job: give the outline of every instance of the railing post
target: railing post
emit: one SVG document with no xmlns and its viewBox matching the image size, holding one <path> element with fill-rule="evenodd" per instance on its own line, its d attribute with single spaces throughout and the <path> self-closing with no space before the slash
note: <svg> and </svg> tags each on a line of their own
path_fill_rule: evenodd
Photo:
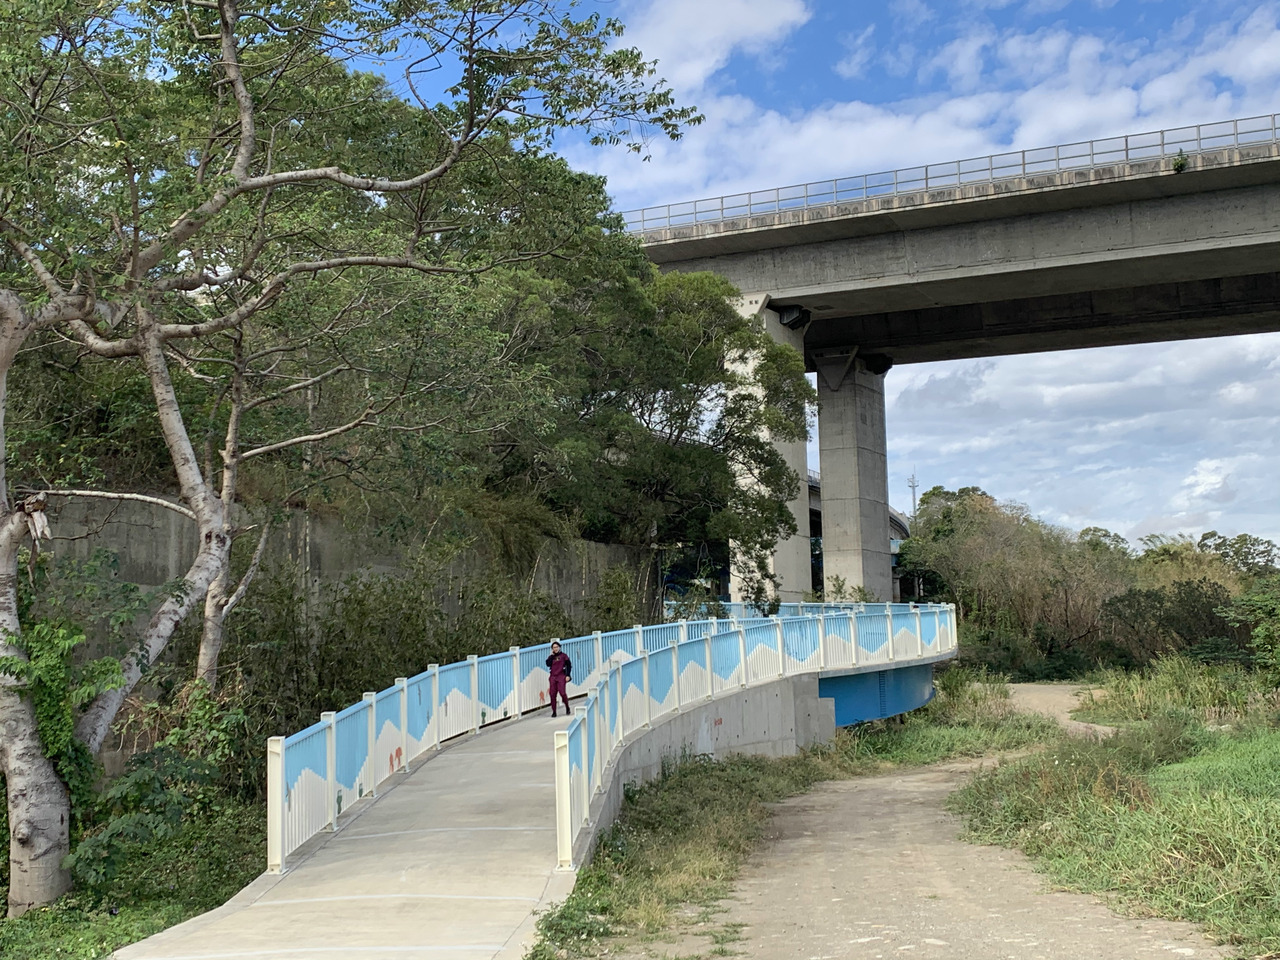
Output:
<svg viewBox="0 0 1280 960">
<path fill-rule="evenodd" d="M 593 641 L 596 670 L 603 674 L 605 670 L 603 651 L 602 631 L 593 631 Z"/>
<path fill-rule="evenodd" d="M 644 726 L 647 730 L 651 725 L 652 715 L 652 708 L 650 674 L 650 655 L 646 649 L 641 653 L 642 661 L 643 683 L 643 690 L 645 706 L 645 719 Z"/>
<path fill-rule="evenodd" d="M 894 647 L 893 624 L 892 614 L 890 605 L 886 603 L 884 613 L 888 638 L 888 659 L 892 660 L 896 659 Z"/>
<path fill-rule="evenodd" d="M 678 642 L 684 642 L 688 640 L 688 620 L 683 619 L 678 622 Z"/>
<path fill-rule="evenodd" d="M 643 627 L 639 624 L 634 624 L 633 628 L 635 635 L 635 655 L 639 656 L 644 649 L 643 636 Z"/>
<path fill-rule="evenodd" d="M 467 660 L 469 665 L 470 691 L 472 710 L 472 720 L 471 725 L 473 733 L 478 733 L 480 728 L 480 711 L 478 665 L 478 655 L 468 655 Z"/>
<path fill-rule="evenodd" d="M 571 810 L 569 745 L 567 731 L 557 730 L 554 735 L 555 786 L 558 868 L 562 870 L 572 870 L 573 828 Z"/>
<path fill-rule="evenodd" d="M 267 744 L 267 873 L 280 874 L 284 868 L 284 824 L 285 802 L 284 767 L 284 737 L 270 737 Z"/>
<path fill-rule="evenodd" d="M 825 626 L 826 618 L 824 614 L 819 614 L 817 618 L 818 642 L 818 666 L 820 671 L 825 669 L 825 649 L 826 633 Z"/>
<path fill-rule="evenodd" d="M 849 611 L 844 614 L 848 621 L 851 640 L 851 650 L 852 666 L 858 666 L 859 644 L 858 611 Z"/>
<path fill-rule="evenodd" d="M 401 768 L 405 773 L 409 773 L 408 716 L 408 704 L 407 685 L 408 679 L 404 677 L 395 678 L 395 684 L 399 690 L 399 708 L 401 740 Z"/>
<path fill-rule="evenodd" d="M 741 681 L 740 686 L 746 687 L 748 683 L 748 673 L 747 656 L 745 636 L 745 629 L 739 625 L 737 631 L 741 669 Z"/>
<path fill-rule="evenodd" d="M 921 612 L 918 605 L 914 603 L 911 606 L 915 617 L 916 625 L 916 631 L 918 643 L 918 656 L 924 657 L 924 648 Z"/>
<path fill-rule="evenodd" d="M 434 747 L 438 752 L 441 741 L 441 732 L 439 690 L 439 663 L 431 663 L 428 667 L 431 677 L 431 699 L 432 703 L 429 723 L 433 728 Z"/>
<path fill-rule="evenodd" d="M 675 694 L 675 712 L 680 713 L 682 705 L 682 700 L 680 686 L 679 651 L 680 643 L 679 639 L 670 642 L 670 649 L 672 656 L 673 683 Z"/>
<path fill-rule="evenodd" d="M 706 696 L 706 700 L 711 700 L 714 695 L 713 647 L 712 640 L 713 633 L 709 632 L 704 638 L 706 655 L 706 681 L 707 685 Z"/>
<path fill-rule="evenodd" d="M 786 657 L 785 648 L 784 629 L 782 621 L 780 617 L 775 616 L 773 619 L 778 643 L 779 663 L 779 677 L 786 676 Z"/>
<path fill-rule="evenodd" d="M 523 711 L 520 669 L 521 663 L 520 646 L 510 646 L 509 651 L 512 658 L 513 690 L 513 704 L 514 720 L 520 720 Z"/>
<path fill-rule="evenodd" d="M 580 763 L 582 772 L 579 798 L 582 815 L 581 823 L 585 825 L 589 822 L 591 787 L 588 776 L 589 766 L 588 762 L 587 709 L 583 706 L 576 706 L 573 715 L 579 719 L 580 729 Z"/>
<path fill-rule="evenodd" d="M 335 830 L 338 815 L 337 800 L 336 753 L 336 728 L 335 719 L 336 713 L 332 711 L 321 712 L 320 718 L 322 722 L 326 724 L 325 739 L 326 747 L 326 809 L 327 829 L 331 831 Z"/>
<path fill-rule="evenodd" d="M 362 697 L 363 701 L 368 705 L 367 731 L 368 741 L 368 749 L 366 762 L 369 772 L 369 797 L 377 797 L 378 767 L 375 753 L 377 733 L 376 726 L 376 693 L 365 692 Z"/>
<path fill-rule="evenodd" d="M 610 745 L 607 695 L 608 686 L 607 679 L 602 679 L 597 681 L 597 733 L 596 740 L 597 748 L 596 781 L 592 786 L 598 791 L 603 790 L 604 773 L 611 751 Z"/>
</svg>

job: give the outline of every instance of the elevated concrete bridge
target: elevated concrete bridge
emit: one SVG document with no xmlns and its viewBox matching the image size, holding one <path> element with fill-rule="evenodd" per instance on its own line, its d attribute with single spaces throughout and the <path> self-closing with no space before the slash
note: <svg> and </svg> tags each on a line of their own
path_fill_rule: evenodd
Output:
<svg viewBox="0 0 1280 960">
<path fill-rule="evenodd" d="M 1274 115 L 999 155 L 640 210 L 625 215 L 653 261 L 668 270 L 716 272 L 743 292 L 743 310 L 760 315 L 775 338 L 801 349 L 818 382 L 825 571 L 889 600 L 891 590 L 883 375 L 895 364 L 1240 334 L 1280 330 L 1280 140 Z M 784 599 L 796 599 L 809 585 L 808 505 L 802 497 L 793 506 L 800 532 L 780 547 L 775 560 Z M 803 444 L 791 444 L 783 451 L 798 473 L 807 468 Z"/>
</svg>

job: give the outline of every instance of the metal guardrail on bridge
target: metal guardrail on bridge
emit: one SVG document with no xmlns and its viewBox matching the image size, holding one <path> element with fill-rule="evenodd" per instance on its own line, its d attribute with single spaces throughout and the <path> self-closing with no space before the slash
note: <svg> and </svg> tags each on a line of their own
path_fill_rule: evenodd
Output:
<svg viewBox="0 0 1280 960">
<path fill-rule="evenodd" d="M 628 232 L 635 233 L 852 202 L 1113 165 L 1121 163 L 1191 155 L 1233 147 L 1277 142 L 1278 116 L 1273 114 L 1018 151 L 881 172 L 624 211 Z"/>
<path fill-rule="evenodd" d="M 565 731 L 556 734 L 557 814 L 560 860 L 566 864 L 595 790 L 600 788 L 614 748 L 631 733 L 684 704 L 715 697 L 750 684 L 804 672 L 926 660 L 956 648 L 955 613 L 951 605 L 878 604 L 784 605 L 785 617 L 748 616 L 754 609 L 730 604 L 734 618 L 671 622 L 560 640 L 579 680 L 568 685 L 569 697 L 587 697 Z M 336 828 L 344 808 L 377 794 L 378 788 L 442 742 L 547 706 L 548 678 L 545 664 L 550 642 L 430 668 L 337 712 L 322 714 L 319 722 L 290 736 L 268 741 L 268 871 L 282 872 L 289 856 L 314 835 Z"/>
</svg>

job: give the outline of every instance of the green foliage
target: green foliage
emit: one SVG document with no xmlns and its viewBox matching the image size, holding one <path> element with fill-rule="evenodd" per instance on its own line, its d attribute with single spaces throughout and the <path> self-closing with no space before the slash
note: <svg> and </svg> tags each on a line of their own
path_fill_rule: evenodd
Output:
<svg viewBox="0 0 1280 960">
<path fill-rule="evenodd" d="M 77 663 L 76 651 L 85 641 L 85 635 L 64 624 L 41 621 L 27 626 L 21 635 L 7 637 L 7 643 L 21 652 L 20 656 L 0 656 L 0 673 L 13 677 L 24 687 L 32 701 L 42 745 L 69 791 L 76 825 L 83 825 L 87 808 L 92 804 L 96 766 L 92 756 L 74 734 L 74 725 L 78 710 L 100 692 L 118 687 L 123 681 L 118 660 L 108 657 Z"/>
<path fill-rule="evenodd" d="M 116 879 L 91 896 L 74 894 L 45 909 L 33 910 L 16 919 L 0 919 L 0 955 L 7 960 L 47 960 L 53 956 L 70 960 L 106 960 L 115 949 L 142 939 L 224 903 L 261 872 L 265 835 L 265 811 L 258 805 L 228 803 L 197 818 L 189 819 L 169 837 L 121 841 Z"/>
<path fill-rule="evenodd" d="M 217 776 L 217 769 L 208 762 L 186 756 L 173 747 L 163 746 L 131 758 L 128 771 L 109 785 L 100 798 L 99 807 L 104 824 L 80 842 L 65 861 L 78 885 L 95 895 L 101 895 L 117 877 L 137 847 L 172 838 L 178 833 L 186 817 L 207 807 L 210 793 Z"/>
<path fill-rule="evenodd" d="M 1221 612 L 1230 623 L 1251 628 L 1251 639 L 1256 661 L 1260 669 L 1266 672 L 1273 685 L 1280 686 L 1280 575 L 1270 575 L 1255 582 L 1245 594 L 1237 598 Z"/>
</svg>

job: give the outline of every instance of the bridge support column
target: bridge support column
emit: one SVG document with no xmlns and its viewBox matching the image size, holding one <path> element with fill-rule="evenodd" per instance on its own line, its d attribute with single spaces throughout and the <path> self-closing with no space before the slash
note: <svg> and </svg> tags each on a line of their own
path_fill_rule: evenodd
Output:
<svg viewBox="0 0 1280 960">
<path fill-rule="evenodd" d="M 795 535 L 780 542 L 775 549 L 772 561 L 772 572 L 778 580 L 778 599 L 782 602 L 801 602 L 804 594 L 813 588 L 807 473 L 808 469 L 806 443 L 802 441 L 786 442 L 776 442 L 775 446 L 788 465 L 800 477 L 800 494 L 788 505 L 796 521 L 797 531 Z M 739 300 L 738 307 L 743 316 L 758 316 L 765 329 L 776 342 L 789 345 L 803 353 L 803 332 L 791 329 L 781 323 L 777 313 L 765 307 L 769 297 L 762 295 L 749 295 Z M 744 584 L 735 565 L 731 562 L 730 599 L 736 603 L 752 599 L 745 595 Z"/>
<path fill-rule="evenodd" d="M 851 589 L 862 585 L 881 603 L 893 600 L 888 497 L 884 375 L 891 363 L 885 356 L 856 357 L 852 352 L 831 355 L 815 356 L 819 402 L 819 443 L 821 474 L 824 587 L 829 596 L 838 577 Z"/>
</svg>

